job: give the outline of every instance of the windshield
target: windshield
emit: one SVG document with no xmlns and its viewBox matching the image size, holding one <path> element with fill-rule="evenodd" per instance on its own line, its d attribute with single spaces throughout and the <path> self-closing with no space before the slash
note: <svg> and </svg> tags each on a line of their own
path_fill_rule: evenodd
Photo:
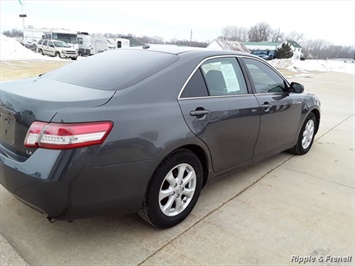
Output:
<svg viewBox="0 0 355 266">
<path fill-rule="evenodd" d="M 72 43 L 72 44 L 76 43 L 77 37 L 77 35 L 76 34 L 62 33 L 54 33 L 56 32 L 52 33 L 52 39 L 57 40 L 61 40 L 67 43 Z"/>
<path fill-rule="evenodd" d="M 67 47 L 65 48 L 70 47 L 69 45 L 64 42 L 60 41 L 53 41 L 55 47 Z"/>
</svg>

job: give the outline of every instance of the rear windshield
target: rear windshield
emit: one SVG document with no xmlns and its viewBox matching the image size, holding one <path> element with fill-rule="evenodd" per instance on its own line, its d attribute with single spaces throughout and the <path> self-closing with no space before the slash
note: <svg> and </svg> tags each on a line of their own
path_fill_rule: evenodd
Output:
<svg viewBox="0 0 355 266">
<path fill-rule="evenodd" d="M 137 83 L 177 61 L 179 57 L 173 54 L 134 49 L 130 50 L 124 50 L 118 49 L 104 52 L 91 57 L 81 59 L 76 62 L 67 65 L 44 75 L 41 77 L 52 79 L 63 82 L 86 87 L 103 90 L 110 90 L 112 91 L 121 90 Z"/>
</svg>

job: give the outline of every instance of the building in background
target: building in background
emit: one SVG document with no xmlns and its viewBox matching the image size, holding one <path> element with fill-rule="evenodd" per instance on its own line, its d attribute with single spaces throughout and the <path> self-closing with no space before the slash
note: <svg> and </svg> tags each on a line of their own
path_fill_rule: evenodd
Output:
<svg viewBox="0 0 355 266">
<path fill-rule="evenodd" d="M 245 42 L 243 43 L 252 53 L 264 51 L 268 51 L 272 53 L 276 54 L 276 50 L 281 47 L 283 43 L 287 43 L 291 45 L 291 48 L 293 52 L 293 56 L 292 59 L 299 60 L 301 59 L 302 53 L 301 54 L 302 47 L 295 41 L 290 40 L 286 40 L 282 42 Z"/>
</svg>

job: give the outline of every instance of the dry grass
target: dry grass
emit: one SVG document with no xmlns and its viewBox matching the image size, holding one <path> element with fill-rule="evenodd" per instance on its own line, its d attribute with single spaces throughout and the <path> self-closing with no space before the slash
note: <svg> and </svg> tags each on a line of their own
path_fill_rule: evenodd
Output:
<svg viewBox="0 0 355 266">
<path fill-rule="evenodd" d="M 48 61 L 36 60 L 18 61 L 14 60 L 12 61 L 0 61 L 0 81 L 5 81 L 25 78 L 34 77 L 67 64 L 72 62 L 70 60 L 66 61 Z"/>
</svg>

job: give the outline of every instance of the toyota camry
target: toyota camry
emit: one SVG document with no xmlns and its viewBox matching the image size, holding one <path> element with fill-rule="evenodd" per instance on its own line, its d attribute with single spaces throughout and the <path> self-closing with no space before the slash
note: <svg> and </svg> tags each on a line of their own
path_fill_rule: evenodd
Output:
<svg viewBox="0 0 355 266">
<path fill-rule="evenodd" d="M 215 51 L 206 49 L 142 47 L 144 48 L 111 50 L 70 64 L 34 78 L 1 83 L 0 100 L 0 181 L 3 187 L 24 203 L 45 214 L 49 220 L 68 220 L 102 214 L 137 212 L 148 222 L 157 227 L 164 228 L 172 227 L 185 219 L 193 209 L 205 184 L 221 174 L 239 169 L 286 150 L 298 155 L 306 154 L 310 150 L 320 123 L 320 102 L 315 95 L 305 93 L 303 85 L 295 82 L 290 83 L 275 69 L 264 60 L 250 54 L 228 51 Z"/>
</svg>

